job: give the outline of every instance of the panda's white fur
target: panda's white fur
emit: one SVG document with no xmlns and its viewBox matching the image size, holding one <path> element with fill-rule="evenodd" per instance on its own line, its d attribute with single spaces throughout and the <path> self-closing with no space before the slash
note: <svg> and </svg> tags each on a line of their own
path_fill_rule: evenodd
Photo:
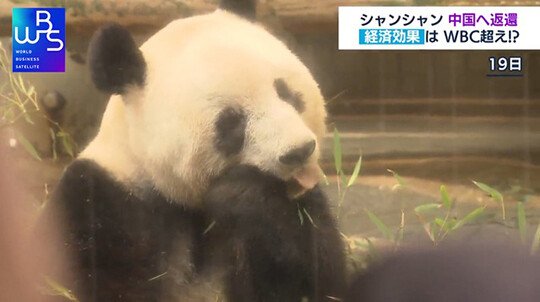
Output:
<svg viewBox="0 0 540 302">
<path fill-rule="evenodd" d="M 186 202 L 193 206 L 197 206 L 210 178 L 217 175 L 227 167 L 241 163 L 254 165 L 283 179 L 290 179 L 295 170 L 278 162 L 279 155 L 309 140 L 317 139 L 317 146 L 307 165 L 316 166 L 319 156 L 321 139 L 325 131 L 326 112 L 323 98 L 316 83 L 308 70 L 290 50 L 262 27 L 223 10 L 218 10 L 213 13 L 174 21 L 153 36 L 140 47 L 147 65 L 147 75 L 144 87 L 133 86 L 126 94 L 111 97 L 98 135 L 79 157 L 93 160 L 107 169 L 119 180 L 136 184 L 150 183 L 172 200 Z M 248 116 L 244 147 L 238 155 L 228 159 L 215 151 L 212 145 L 214 137 L 214 120 L 224 106 L 241 107 Z M 282 78 L 292 90 L 301 94 L 306 110 L 300 115 L 292 106 L 279 98 L 272 84 L 276 78 Z"/>
</svg>

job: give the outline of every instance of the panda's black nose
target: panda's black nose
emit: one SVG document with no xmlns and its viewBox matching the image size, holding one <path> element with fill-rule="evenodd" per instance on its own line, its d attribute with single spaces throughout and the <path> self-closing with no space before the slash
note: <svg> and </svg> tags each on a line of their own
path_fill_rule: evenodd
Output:
<svg viewBox="0 0 540 302">
<path fill-rule="evenodd" d="M 285 154 L 279 157 L 280 162 L 286 165 L 296 165 L 304 163 L 314 151 L 316 144 L 315 140 L 312 140 L 307 143 L 297 148 L 293 149 L 289 151 Z"/>
</svg>

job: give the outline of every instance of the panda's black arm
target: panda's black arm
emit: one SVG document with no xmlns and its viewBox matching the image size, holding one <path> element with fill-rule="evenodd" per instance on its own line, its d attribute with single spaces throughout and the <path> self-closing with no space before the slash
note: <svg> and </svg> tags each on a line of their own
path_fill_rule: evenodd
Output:
<svg viewBox="0 0 540 302">
<path fill-rule="evenodd" d="M 59 225 L 62 247 L 67 255 L 68 265 L 76 277 L 72 280 L 57 280 L 72 290 L 81 302 L 122 301 L 162 301 L 163 280 L 148 280 L 167 271 L 166 261 L 169 253 L 171 238 L 176 235 L 174 231 L 182 220 L 182 212 L 165 200 L 140 200 L 136 198 L 104 170 L 94 163 L 86 160 L 77 160 L 68 167 L 47 206 L 42 221 L 49 221 L 53 218 Z"/>
<path fill-rule="evenodd" d="M 213 238 L 222 238 L 221 242 L 232 242 L 231 245 L 224 244 L 220 246 L 220 251 L 226 250 L 230 255 L 229 260 L 234 264 L 227 280 L 227 291 L 230 301 L 299 302 L 305 297 L 312 301 L 333 301 L 326 296 L 340 297 L 344 284 L 344 258 L 341 240 L 323 193 L 318 189 L 311 190 L 298 200 L 291 200 L 287 195 L 285 182 L 249 166 L 238 166 L 225 173 L 214 183 L 205 198 L 205 204 L 212 219 L 216 221 Z M 309 213 L 312 223 L 305 213 Z"/>
<path fill-rule="evenodd" d="M 313 256 L 315 260 L 317 273 L 316 290 L 317 301 L 335 301 L 335 298 L 341 299 L 347 287 L 345 274 L 345 248 L 333 214 L 329 208 L 327 197 L 318 186 L 313 189 L 305 193 L 297 202 L 304 212 L 304 221 L 313 226 Z"/>
</svg>

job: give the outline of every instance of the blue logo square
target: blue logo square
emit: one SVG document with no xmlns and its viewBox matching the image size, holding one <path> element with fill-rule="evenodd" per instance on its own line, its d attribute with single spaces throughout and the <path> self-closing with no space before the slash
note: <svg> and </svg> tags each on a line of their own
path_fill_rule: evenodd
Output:
<svg viewBox="0 0 540 302">
<path fill-rule="evenodd" d="M 65 8 L 12 8 L 12 42 L 13 46 L 12 59 L 12 72 L 65 72 Z"/>
</svg>

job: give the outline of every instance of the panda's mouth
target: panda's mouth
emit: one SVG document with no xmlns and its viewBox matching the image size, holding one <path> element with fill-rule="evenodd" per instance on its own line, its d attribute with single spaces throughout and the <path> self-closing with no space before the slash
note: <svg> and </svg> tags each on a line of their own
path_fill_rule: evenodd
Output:
<svg viewBox="0 0 540 302">
<path fill-rule="evenodd" d="M 323 173 L 320 167 L 317 163 L 309 163 L 295 170 L 292 174 L 292 178 L 297 182 L 299 186 L 305 190 L 309 190 L 316 186 L 322 177 Z"/>
<path fill-rule="evenodd" d="M 320 167 L 316 164 L 311 164 L 302 167 L 294 171 L 291 178 L 286 182 L 287 186 L 287 192 L 290 198 L 294 199 L 298 198 L 308 191 L 314 188 L 320 180 L 322 176 L 322 171 Z"/>
</svg>

